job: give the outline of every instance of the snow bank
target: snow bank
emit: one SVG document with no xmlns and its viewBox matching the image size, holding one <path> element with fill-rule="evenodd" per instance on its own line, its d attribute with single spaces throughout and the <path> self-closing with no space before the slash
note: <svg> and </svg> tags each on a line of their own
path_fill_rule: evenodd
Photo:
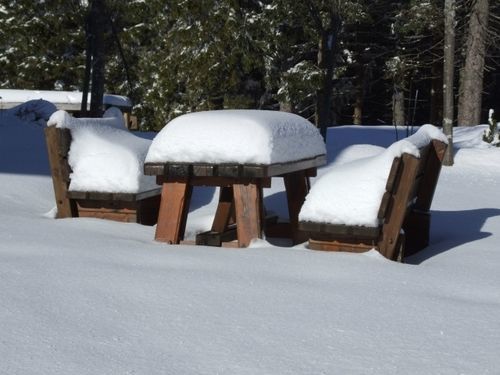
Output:
<svg viewBox="0 0 500 375">
<path fill-rule="evenodd" d="M 425 125 L 420 128 L 418 132 L 408 138 L 394 143 L 386 150 L 374 156 L 359 159 L 349 162 L 338 164 L 318 179 L 307 196 L 299 216 L 299 220 L 336 224 L 354 225 L 374 227 L 379 225 L 377 217 L 381 200 L 384 193 L 387 179 L 394 158 L 401 156 L 404 152 L 419 157 L 418 147 L 422 147 L 432 139 L 438 139 L 446 142 L 446 137 L 436 128 L 431 125 Z M 370 152 L 377 152 L 373 148 Z"/>
<path fill-rule="evenodd" d="M 0 96 L 1 100 L 4 104 L 15 103 L 23 103 L 28 101 L 42 99 L 54 103 L 55 105 L 72 104 L 80 104 L 82 100 L 82 92 L 74 91 L 62 91 L 40 90 L 30 90 L 8 89 L 0 89 Z M 132 103 L 129 98 L 120 95 L 108 94 L 104 94 L 103 99 L 103 104 L 111 106 L 128 107 L 132 107 Z M 90 103 L 90 92 L 88 95 L 88 103 Z"/>
<path fill-rule="evenodd" d="M 153 241 L 155 227 L 93 219 L 48 220 L 43 214 L 55 205 L 41 126 L 24 123 L 0 111 L 0 366 L 0 374 L 75 375 L 104 374 L 192 375 L 221 374 L 354 374 L 388 375 L 455 374 L 498 374 L 500 346 L 500 273 L 497 268 L 500 261 L 500 152 L 496 147 L 459 149 L 455 166 L 443 168 L 433 202 L 430 246 L 403 264 L 389 261 L 374 251 L 362 254 L 309 251 L 302 244 L 294 248 L 275 247 L 261 240 L 261 248 L 232 251 L 214 247 L 159 244 Z M 367 141 L 388 147 L 394 140 L 394 126 L 329 128 L 330 154 Z M 267 208 L 276 212 L 286 207 L 283 184 L 273 182 L 272 188 L 264 190 Z M 189 214 L 188 231 L 207 211 L 216 212 L 217 194 Z M 467 134 L 455 128 L 454 141 L 460 145 L 475 132 L 481 141 L 482 131 L 467 130 Z M 38 162 L 48 173 L 26 175 L 25 167 Z"/>
<path fill-rule="evenodd" d="M 120 109 L 111 108 L 104 114 L 104 118 L 74 118 L 64 111 L 56 111 L 48 121 L 48 126 L 65 127 L 71 129 L 72 141 L 68 161 L 73 171 L 71 175 L 70 190 L 77 191 L 136 193 L 157 187 L 154 177 L 143 175 L 144 158 L 150 145 L 151 141 L 140 138 L 128 132 L 124 126 L 124 121 Z"/>
<path fill-rule="evenodd" d="M 347 147 L 346 149 L 342 150 L 339 154 L 335 159 L 334 164 L 339 165 L 356 160 L 363 158 L 371 157 L 379 154 L 386 150 L 385 148 L 377 145 L 365 144 L 356 144 Z"/>
<path fill-rule="evenodd" d="M 228 163 L 269 164 L 294 161 L 313 157 L 327 153 L 323 140 L 316 127 L 302 117 L 289 113 L 273 111 L 249 110 L 223 110 L 219 111 L 198 112 L 180 116 L 169 123 L 154 139 L 145 162 Z"/>
</svg>

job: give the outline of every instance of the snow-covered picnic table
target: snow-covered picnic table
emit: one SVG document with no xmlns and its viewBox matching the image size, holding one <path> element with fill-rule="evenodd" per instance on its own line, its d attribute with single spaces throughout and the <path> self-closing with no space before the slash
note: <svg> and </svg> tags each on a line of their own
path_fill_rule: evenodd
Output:
<svg viewBox="0 0 500 375">
<path fill-rule="evenodd" d="M 271 177 L 284 177 L 287 196 L 290 220 L 290 234 L 295 240 L 297 236 L 298 213 L 309 188 L 308 177 L 314 175 L 317 167 L 326 164 L 326 149 L 318 130 L 308 121 L 294 114 L 281 112 L 253 110 L 222 110 L 187 114 L 174 119 L 155 137 L 146 157 L 144 170 L 146 175 L 155 175 L 162 186 L 162 197 L 155 239 L 162 242 L 180 243 L 183 239 L 193 186 L 220 186 L 220 196 L 211 231 L 206 235 L 223 235 L 234 220 L 236 224 L 237 243 L 230 241 L 231 246 L 247 247 L 253 238 L 262 238 L 264 208 L 262 189 L 271 185 Z"/>
</svg>

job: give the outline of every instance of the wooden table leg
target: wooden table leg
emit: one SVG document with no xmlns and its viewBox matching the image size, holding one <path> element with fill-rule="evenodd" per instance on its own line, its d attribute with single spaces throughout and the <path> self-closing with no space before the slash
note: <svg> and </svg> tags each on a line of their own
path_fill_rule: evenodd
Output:
<svg viewBox="0 0 500 375">
<path fill-rule="evenodd" d="M 183 239 L 184 235 L 191 196 L 192 188 L 187 179 L 185 181 L 169 182 L 163 182 L 162 187 L 161 200 L 155 236 L 155 240 L 162 242 L 166 242 L 170 244 L 178 244 Z"/>
<path fill-rule="evenodd" d="M 262 190 L 258 181 L 255 181 L 250 183 L 235 183 L 233 186 L 235 210 L 238 242 L 239 247 L 248 247 L 252 239 L 258 238 L 262 238 L 262 209 L 263 205 L 262 200 Z"/>
<path fill-rule="evenodd" d="M 291 235 L 294 244 L 305 242 L 307 239 L 305 235 L 299 232 L 298 227 L 298 217 L 299 213 L 309 189 L 308 178 L 304 171 L 298 171 L 284 175 L 284 181 L 286 190 L 289 214 Z"/>
<path fill-rule="evenodd" d="M 234 215 L 234 211 L 233 188 L 230 186 L 220 186 L 219 200 L 217 208 L 212 226 L 211 231 L 221 233 L 225 231 L 230 223 L 231 220 Z"/>
</svg>

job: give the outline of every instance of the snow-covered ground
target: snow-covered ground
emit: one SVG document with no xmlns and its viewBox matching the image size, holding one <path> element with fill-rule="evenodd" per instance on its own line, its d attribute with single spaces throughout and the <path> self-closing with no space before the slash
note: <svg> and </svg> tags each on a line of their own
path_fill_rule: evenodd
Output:
<svg viewBox="0 0 500 375">
<path fill-rule="evenodd" d="M 54 201 L 42 129 L 36 122 L 22 122 L 6 111 L 0 113 L 0 374 L 395 374 L 500 374 L 500 149 L 487 147 L 480 139 L 486 126 L 455 131 L 456 165 L 443 169 L 433 204 L 431 246 L 402 264 L 389 261 L 374 252 L 359 254 L 314 252 L 301 245 L 291 248 L 274 246 L 262 239 L 249 249 L 227 249 L 169 245 L 153 242 L 154 227 L 89 219 L 53 219 Z M 396 140 L 394 128 L 349 126 L 329 129 L 328 162 L 379 152 L 379 147 L 350 145 L 369 144 L 386 147 Z M 208 224 L 213 207 L 214 189 L 198 189 L 193 198 L 190 233 Z M 266 205 L 279 213 L 285 212 L 283 186 L 277 181 L 266 193 Z"/>
</svg>

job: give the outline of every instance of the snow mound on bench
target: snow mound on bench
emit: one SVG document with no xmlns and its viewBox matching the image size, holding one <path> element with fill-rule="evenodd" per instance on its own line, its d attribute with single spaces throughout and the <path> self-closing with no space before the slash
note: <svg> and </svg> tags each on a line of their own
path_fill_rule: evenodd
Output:
<svg viewBox="0 0 500 375">
<path fill-rule="evenodd" d="M 407 140 L 414 144 L 417 148 L 421 148 L 428 144 L 433 140 L 438 140 L 448 144 L 448 140 L 445 134 L 441 130 L 430 124 L 425 124 L 420 127 L 418 131 L 406 139 Z"/>
<path fill-rule="evenodd" d="M 126 129 L 125 121 L 122 112 L 117 107 L 109 107 L 104 113 L 102 118 L 77 118 L 72 116 L 67 112 L 63 110 L 60 110 L 52 114 L 47 123 L 47 126 L 54 126 L 60 128 L 75 128 L 81 126 L 88 126 L 92 124 L 99 126 L 107 126 L 122 129 Z"/>
<path fill-rule="evenodd" d="M 446 142 L 446 138 L 441 131 L 431 125 L 427 125 L 420 127 L 419 131 L 410 137 L 394 143 L 384 151 L 374 156 L 360 159 L 334 166 L 320 178 L 316 181 L 308 195 L 299 215 L 299 220 L 342 225 L 375 227 L 379 225 L 378 218 L 378 212 L 392 164 L 394 158 L 406 153 L 419 157 L 418 148 L 423 147 L 433 139 L 437 139 Z"/>
<path fill-rule="evenodd" d="M 69 164 L 72 169 L 70 187 L 71 191 L 126 193 L 137 193 L 158 187 L 154 177 L 143 175 L 144 158 L 152 141 L 143 139 L 132 134 L 121 125 L 123 118 L 120 109 L 114 108 L 107 111 L 104 118 L 74 118 L 64 111 L 58 111 L 49 119 L 48 126 L 67 127 L 71 130 L 72 140 L 68 160 Z"/>
<path fill-rule="evenodd" d="M 288 162 L 310 158 L 327 153 L 322 137 L 316 127 L 300 116 L 286 112 L 255 110 L 222 110 L 191 113 L 175 118 L 154 138 L 145 162 L 158 163 L 170 162 L 205 163 L 269 164 Z"/>
</svg>

